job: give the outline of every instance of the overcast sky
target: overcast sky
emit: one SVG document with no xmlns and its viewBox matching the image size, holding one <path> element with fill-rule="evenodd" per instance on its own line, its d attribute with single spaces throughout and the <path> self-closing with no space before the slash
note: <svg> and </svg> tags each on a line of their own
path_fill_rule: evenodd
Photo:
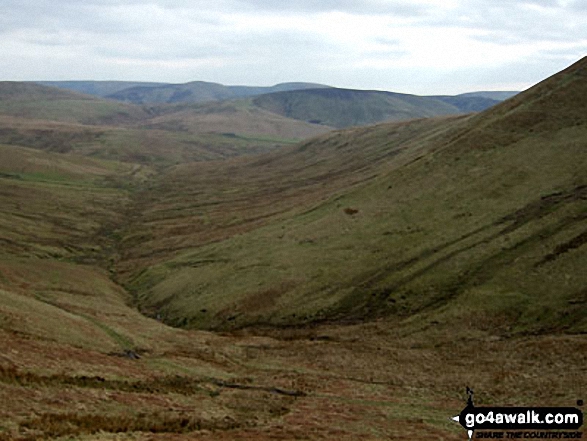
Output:
<svg viewBox="0 0 587 441">
<path fill-rule="evenodd" d="M 180 83 L 197 80 L 211 81 L 231 85 L 268 85 L 290 81 L 316 82 L 339 87 L 386 90 L 419 94 L 453 94 L 476 90 L 522 90 L 562 69 L 587 54 L 587 0 L 418 0 L 414 1 L 350 0 L 0 0 L 0 80 L 130 80 Z"/>
</svg>

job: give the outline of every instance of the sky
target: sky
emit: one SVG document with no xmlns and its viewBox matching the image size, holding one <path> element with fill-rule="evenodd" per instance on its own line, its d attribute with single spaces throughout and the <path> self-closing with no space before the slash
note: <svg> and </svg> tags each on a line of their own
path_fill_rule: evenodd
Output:
<svg viewBox="0 0 587 441">
<path fill-rule="evenodd" d="M 117 80 L 180 83 L 199 80 L 225 84 L 265 86 L 292 81 L 314 82 L 338 87 L 381 90 L 419 94 L 453 94 L 482 90 L 523 90 L 570 65 L 587 54 L 587 0 L 324 0 L 0 0 L 0 81 L 71 80 Z"/>
</svg>

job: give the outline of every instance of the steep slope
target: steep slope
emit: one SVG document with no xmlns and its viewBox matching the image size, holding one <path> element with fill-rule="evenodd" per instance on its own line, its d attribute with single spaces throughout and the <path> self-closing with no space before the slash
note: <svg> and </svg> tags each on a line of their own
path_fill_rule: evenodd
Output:
<svg viewBox="0 0 587 441">
<path fill-rule="evenodd" d="M 498 102 L 480 98 L 426 97 L 378 91 L 365 91 L 331 88 L 329 89 L 315 89 L 268 94 L 257 97 L 253 101 L 257 106 L 284 116 L 318 124 L 322 124 L 339 128 L 365 125 L 389 121 L 396 121 L 427 117 L 466 113 L 485 109 Z"/>
<path fill-rule="evenodd" d="M 289 325 L 328 320 L 361 320 L 389 315 L 407 319 L 410 326 L 425 327 L 432 323 L 454 327 L 465 321 L 472 329 L 502 332 L 585 331 L 585 273 L 581 270 L 587 262 L 586 217 L 587 159 L 584 147 L 587 136 L 587 78 L 586 59 L 506 102 L 483 113 L 440 123 L 422 121 L 339 133 L 263 159 L 215 166 L 208 172 L 189 168 L 177 170 L 160 184 L 158 196 L 145 204 L 141 234 L 126 234 L 127 252 L 120 267 L 129 287 L 137 293 L 145 311 L 162 316 L 171 323 L 199 327 L 229 328 L 250 325 Z M 149 268 L 133 273 L 133 261 Z M 186 198 L 178 188 L 189 181 Z M 226 180 L 244 178 L 233 188 Z"/>
</svg>

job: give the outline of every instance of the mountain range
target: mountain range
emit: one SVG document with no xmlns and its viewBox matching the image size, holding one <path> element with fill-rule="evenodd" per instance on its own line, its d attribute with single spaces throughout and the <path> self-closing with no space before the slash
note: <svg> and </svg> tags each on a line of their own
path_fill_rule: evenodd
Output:
<svg viewBox="0 0 587 441">
<path fill-rule="evenodd" d="M 482 92 L 451 96 L 420 96 L 380 91 L 368 91 L 336 88 L 312 83 L 284 83 L 269 87 L 227 86 L 221 84 L 199 81 L 182 84 L 115 82 L 75 81 L 73 82 L 41 82 L 40 84 L 132 104 L 151 107 L 152 112 L 171 113 L 161 105 L 167 104 L 177 106 L 197 105 L 216 102 L 241 101 L 252 108 L 258 108 L 281 116 L 315 124 L 338 128 L 370 124 L 388 121 L 481 111 L 516 93 L 512 92 Z M 215 106 L 209 106 L 207 112 Z"/>
</svg>

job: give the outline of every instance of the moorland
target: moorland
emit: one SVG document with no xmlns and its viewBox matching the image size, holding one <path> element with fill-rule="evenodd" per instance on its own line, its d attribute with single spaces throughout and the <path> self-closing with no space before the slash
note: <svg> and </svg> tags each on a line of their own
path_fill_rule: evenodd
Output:
<svg viewBox="0 0 587 441">
<path fill-rule="evenodd" d="M 467 385 L 475 390 L 476 405 L 575 406 L 587 393 L 587 152 L 587 58 L 525 91 L 500 102 L 484 96 L 429 97 L 296 85 L 278 91 L 212 88 L 219 94 L 204 100 L 173 99 L 203 91 L 200 82 L 187 91 L 160 84 L 102 84 L 94 95 L 35 83 L 0 82 L 0 440 L 37 440 L 407 439 L 460 440 L 467 434 L 450 419 L 465 406 Z"/>
</svg>

